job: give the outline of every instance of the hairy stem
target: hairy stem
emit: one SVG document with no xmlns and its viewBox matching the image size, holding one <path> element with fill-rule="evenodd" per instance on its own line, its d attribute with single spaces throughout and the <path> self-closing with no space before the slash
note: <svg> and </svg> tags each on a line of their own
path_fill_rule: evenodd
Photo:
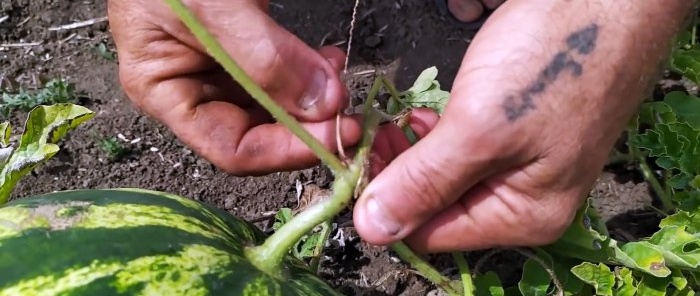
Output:
<svg viewBox="0 0 700 296">
<path fill-rule="evenodd" d="M 362 177 L 367 173 L 366 167 L 368 158 L 379 123 L 379 118 L 377 112 L 368 112 L 365 117 L 363 137 L 354 160 L 347 170 L 337 173 L 332 187 L 333 193 L 331 198 L 321 201 L 302 212 L 284 225 L 261 245 L 246 249 L 246 256 L 256 267 L 269 274 L 277 274 L 284 259 L 291 248 L 306 234 L 319 224 L 332 219 L 348 205 L 356 194 L 356 190 Z M 368 101 L 373 102 L 376 91 L 374 96 L 370 95 Z"/>
<path fill-rule="evenodd" d="M 305 235 L 318 225 L 326 221 L 330 220 L 346 207 L 352 199 L 355 186 L 360 176 L 362 170 L 360 165 L 353 163 L 347 172 L 342 172 L 337 175 L 332 187 L 333 193 L 331 198 L 320 201 L 316 204 L 300 213 L 290 221 L 285 224 L 265 241 L 262 245 L 250 247 L 246 249 L 246 257 L 257 267 L 264 272 L 273 275 L 278 275 L 281 269 L 280 268 L 290 249 Z"/>
<path fill-rule="evenodd" d="M 274 117 L 285 126 L 310 148 L 317 156 L 320 160 L 328 166 L 336 173 L 347 171 L 347 169 L 340 159 L 327 149 L 294 118 L 279 105 L 245 73 L 235 60 L 231 57 L 213 35 L 208 32 L 204 26 L 184 4 L 181 0 L 165 0 L 174 12 L 182 21 L 199 41 L 206 47 L 209 53 L 250 95 Z"/>
<path fill-rule="evenodd" d="M 446 293 L 451 296 L 460 296 L 464 294 L 454 285 L 452 281 L 443 275 L 427 262 L 418 256 L 403 242 L 393 243 L 391 247 L 394 252 L 403 260 L 407 262 L 423 276 L 445 292 Z"/>
<path fill-rule="evenodd" d="M 637 147 L 628 142 L 629 152 L 632 158 L 636 158 L 639 162 L 639 167 L 643 175 L 651 187 L 654 192 L 656 193 L 662 204 L 662 210 L 665 214 L 671 211 L 675 208 L 673 201 L 656 177 L 654 173 L 647 163 L 645 155 L 641 153 Z M 628 133 L 630 134 L 630 138 L 636 135 L 636 130 L 628 129 Z"/>
<path fill-rule="evenodd" d="M 323 252 L 325 244 L 329 237 L 331 232 L 332 226 L 332 220 L 328 220 L 323 223 L 321 233 L 320 231 L 320 236 L 314 251 L 314 256 L 310 263 L 310 268 L 313 273 L 318 273 L 320 266 L 320 261 L 323 256 Z"/>
<path fill-rule="evenodd" d="M 556 289 L 556 296 L 564 296 L 564 288 L 561 282 L 554 271 L 554 269 L 541 258 L 534 253 L 526 249 L 522 248 L 516 248 L 512 249 L 524 256 L 536 262 L 541 265 L 544 270 L 548 273 Z"/>
<path fill-rule="evenodd" d="M 445 277 L 431 265 L 419 257 L 403 242 L 399 242 L 392 245 L 392 249 L 396 252 L 400 259 L 409 264 L 423 276 L 434 284 L 442 289 L 449 295 L 463 295 L 458 289 L 454 287 L 454 282 Z M 384 75 L 380 75 L 375 82 L 375 86 L 378 81 L 388 90 L 392 97 L 397 103 L 401 103 L 398 92 L 395 87 Z M 401 127 L 406 135 L 411 145 L 415 144 L 417 142 L 417 138 L 408 124 Z M 467 268 L 466 272 L 466 276 L 471 277 Z M 464 294 L 468 296 L 472 294 Z"/>
<path fill-rule="evenodd" d="M 463 296 L 473 296 L 475 289 L 472 279 L 469 266 L 462 252 L 453 252 L 452 255 L 453 259 L 456 263 L 458 267 L 463 286 Z"/>
</svg>

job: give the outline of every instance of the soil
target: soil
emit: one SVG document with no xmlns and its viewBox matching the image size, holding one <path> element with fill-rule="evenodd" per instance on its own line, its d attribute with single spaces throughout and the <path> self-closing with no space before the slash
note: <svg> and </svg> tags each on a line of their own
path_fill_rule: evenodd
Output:
<svg viewBox="0 0 700 296">
<path fill-rule="evenodd" d="M 107 22 L 103 22 L 77 29 L 50 31 L 50 27 L 106 16 L 106 1 L 78 0 L 10 0 L 0 2 L 0 17 L 9 16 L 0 26 L 0 44 L 41 42 L 33 46 L 0 46 L 0 80 L 6 88 L 11 80 L 29 89 L 47 78 L 63 77 L 73 83 L 84 98 L 81 103 L 98 114 L 60 142 L 60 153 L 20 182 L 12 198 L 18 198 L 52 191 L 85 188 L 135 187 L 172 192 L 219 207 L 245 219 L 255 219 L 283 207 L 294 208 L 297 204 L 297 183 L 328 188 L 333 176 L 323 167 L 256 177 L 235 177 L 220 171 L 185 147 L 167 128 L 136 110 L 122 92 L 117 75 L 117 64 L 101 55 L 95 48 L 101 44 L 113 49 Z M 399 88 L 406 88 L 423 69 L 435 65 L 440 70 L 439 81 L 448 91 L 463 54 L 475 32 L 462 29 L 438 13 L 432 1 L 410 0 L 388 1 L 362 1 L 351 56 L 349 87 L 357 98 L 368 89 L 371 77 L 356 74 L 364 70 L 377 68 L 387 71 Z M 362 243 L 349 227 L 344 227 L 344 246 L 334 245 L 328 248 L 322 276 L 344 293 L 350 295 L 427 295 L 435 288 L 413 273 L 384 248 L 368 246 Z M 616 167 L 603 174 L 592 193 L 596 205 L 622 236 L 638 237 L 653 230 L 656 219 L 646 208 L 653 201 L 646 185 L 633 169 Z M 283 25 L 311 45 L 334 44 L 344 48 L 352 12 L 352 1 L 272 0 L 270 13 Z M 506 283 L 516 283 L 520 271 L 513 268 L 515 261 L 522 260 L 518 255 L 506 252 L 493 257 L 483 264 L 483 270 L 497 270 Z M 120 160 L 111 161 L 99 142 L 106 138 L 116 138 L 131 152 Z M 430 258 L 447 272 L 454 274 L 454 269 L 443 256 L 435 256 Z M 26 113 L 18 113 L 11 118 L 17 130 Z M 486 252 L 474 252 L 468 256 L 472 265 Z M 260 227 L 269 232 L 270 223 L 259 223 Z"/>
</svg>

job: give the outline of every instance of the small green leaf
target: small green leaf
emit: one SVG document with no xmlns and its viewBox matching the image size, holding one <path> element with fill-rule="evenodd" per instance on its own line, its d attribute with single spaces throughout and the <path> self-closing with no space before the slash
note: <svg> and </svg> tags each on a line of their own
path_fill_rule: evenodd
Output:
<svg viewBox="0 0 700 296">
<path fill-rule="evenodd" d="M 664 102 L 673 110 L 675 114 L 685 122 L 687 122 L 694 130 L 700 130 L 700 98 L 677 91 L 668 93 L 665 97 Z"/>
<path fill-rule="evenodd" d="M 273 229 L 276 231 L 278 230 L 285 224 L 293 218 L 292 210 L 289 208 L 282 208 L 276 213 L 275 217 L 276 221 L 273 225 Z"/>
<path fill-rule="evenodd" d="M 435 110 L 438 114 L 442 115 L 449 99 L 450 93 L 439 89 L 433 89 L 417 94 L 413 97 L 405 99 L 405 103 L 412 107 L 426 107 Z"/>
<path fill-rule="evenodd" d="M 431 88 L 438 74 L 438 69 L 434 66 L 426 69 L 420 74 L 414 83 L 412 87 L 402 94 L 416 94 L 424 92 Z"/>
<path fill-rule="evenodd" d="M 688 287 L 688 288 L 681 290 L 677 290 L 673 292 L 670 296 L 693 296 L 695 295 L 695 291 Z"/>
<path fill-rule="evenodd" d="M 642 296 L 665 296 L 668 288 L 671 283 L 671 277 L 656 277 L 645 273 L 642 277 L 637 289 L 637 295 Z"/>
<path fill-rule="evenodd" d="M 584 262 L 571 270 L 575 275 L 586 283 L 594 287 L 596 295 L 607 296 L 613 296 L 613 288 L 615 284 L 615 276 L 608 266 L 601 264 L 596 265 L 589 262 Z"/>
<path fill-rule="evenodd" d="M 518 284 L 519 289 L 523 296 L 547 296 L 551 286 L 551 278 L 545 269 L 536 261 L 532 259 L 528 259 L 523 266 L 522 277 Z"/>
<path fill-rule="evenodd" d="M 504 296 L 505 292 L 499 277 L 495 272 L 490 271 L 483 275 L 477 276 L 474 281 L 475 289 L 474 296 Z"/>
<path fill-rule="evenodd" d="M 693 45 L 688 48 L 681 48 L 674 50 L 670 61 L 671 69 L 681 74 L 687 78 L 691 80 L 697 84 L 700 83 L 700 49 L 697 45 Z"/>
<path fill-rule="evenodd" d="M 619 296 L 633 296 L 636 294 L 637 290 L 634 279 L 632 271 L 630 269 L 623 267 L 616 269 L 616 277 L 617 283 L 615 289 L 614 295 Z"/>
<path fill-rule="evenodd" d="M 666 217 L 660 221 L 659 225 L 661 228 L 678 227 L 684 228 L 688 232 L 694 234 L 700 232 L 700 216 L 696 214 L 692 214 L 686 211 L 679 211 L 674 214 Z"/>
<path fill-rule="evenodd" d="M 0 173 L 0 204 L 6 202 L 18 181 L 42 162 L 54 156 L 59 150 L 57 142 L 69 132 L 79 125 L 93 117 L 95 113 L 84 107 L 71 104 L 58 104 L 49 106 L 38 106 L 31 111 L 26 122 L 25 130 L 21 137 L 19 145 L 14 151 Z"/>
<path fill-rule="evenodd" d="M 688 285 L 688 281 L 685 276 L 680 269 L 672 269 L 671 280 L 671 285 L 675 287 L 676 289 L 680 290 L 684 290 Z"/>
<path fill-rule="evenodd" d="M 315 256 L 314 252 L 320 238 L 320 237 L 319 233 L 312 233 L 314 234 L 308 236 L 301 240 L 303 241 L 301 248 L 299 252 L 301 258 L 306 258 Z"/>
</svg>

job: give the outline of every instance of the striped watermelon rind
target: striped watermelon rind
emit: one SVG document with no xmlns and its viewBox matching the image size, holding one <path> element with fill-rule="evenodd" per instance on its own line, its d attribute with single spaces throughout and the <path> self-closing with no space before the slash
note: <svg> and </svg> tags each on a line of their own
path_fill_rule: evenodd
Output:
<svg viewBox="0 0 700 296">
<path fill-rule="evenodd" d="M 331 287 L 307 269 L 304 263 L 290 256 L 285 261 L 282 279 L 268 275 L 260 271 L 245 258 L 243 250 L 246 245 L 259 245 L 267 237 L 253 225 L 224 211 L 193 200 L 161 192 L 136 189 L 95 189 L 57 192 L 15 200 L 0 208 L 0 295 L 256 295 L 338 295 Z"/>
</svg>

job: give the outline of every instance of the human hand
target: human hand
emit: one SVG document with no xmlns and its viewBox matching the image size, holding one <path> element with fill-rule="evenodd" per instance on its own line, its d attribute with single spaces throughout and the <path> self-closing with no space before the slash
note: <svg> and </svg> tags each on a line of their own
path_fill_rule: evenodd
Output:
<svg viewBox="0 0 700 296">
<path fill-rule="evenodd" d="M 423 120 L 421 140 L 409 149 L 404 141 L 391 140 L 399 131 L 388 126 L 377 142 L 381 160 L 393 160 L 370 182 L 354 207 L 354 225 L 365 242 L 383 246 L 403 239 L 417 252 L 440 252 L 481 249 L 503 246 L 534 246 L 547 244 L 559 238 L 569 224 L 599 175 L 612 147 L 654 79 L 659 66 L 689 4 L 678 1 L 669 7 L 658 3 L 632 7 L 630 1 L 565 2 L 559 1 L 508 1 L 491 16 L 471 44 L 453 86 L 450 101 L 442 118 Z M 657 31 L 643 30 L 643 23 L 665 24 Z M 556 15 L 559 22 L 552 26 L 552 15 Z M 598 17 L 610 14 L 615 18 Z"/>
<path fill-rule="evenodd" d="M 108 9 L 111 28 L 119 55 L 120 78 L 126 93 L 136 106 L 163 123 L 186 145 L 221 169 L 236 175 L 253 175 L 285 170 L 303 169 L 319 162 L 314 154 L 283 125 L 275 123 L 272 117 L 245 92 L 205 51 L 203 47 L 162 1 L 145 1 L 110 0 Z M 274 22 L 267 14 L 268 1 L 239 1 L 207 0 L 209 1 L 184 1 L 250 77 L 329 149 L 336 149 L 336 113 L 344 104 L 346 93 L 338 75 L 344 64 L 344 55 L 339 49 L 328 47 L 315 51 Z M 343 117 L 341 121 L 342 143 L 349 146 L 356 143 L 360 136 L 360 124 L 355 118 Z"/>
</svg>

